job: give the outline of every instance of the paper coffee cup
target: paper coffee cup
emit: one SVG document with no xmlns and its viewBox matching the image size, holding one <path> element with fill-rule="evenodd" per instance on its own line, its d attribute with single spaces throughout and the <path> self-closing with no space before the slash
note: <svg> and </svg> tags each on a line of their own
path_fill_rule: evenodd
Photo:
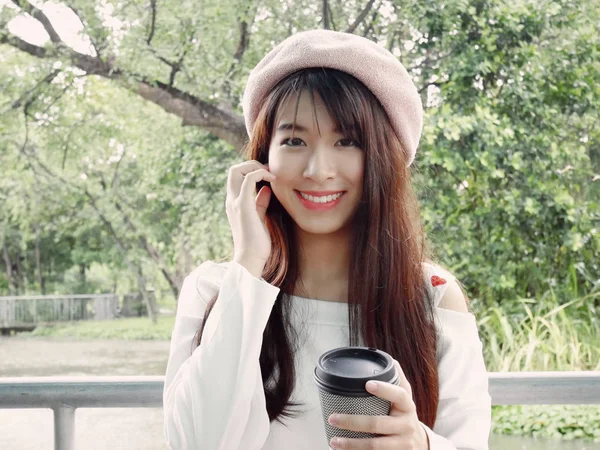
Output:
<svg viewBox="0 0 600 450">
<path fill-rule="evenodd" d="M 364 347 L 341 347 L 326 352 L 319 357 L 314 373 L 314 380 L 319 393 L 322 415 L 328 442 L 334 437 L 364 438 L 377 437 L 377 434 L 358 432 L 337 428 L 328 423 L 329 416 L 335 413 L 369 415 L 389 415 L 391 403 L 373 395 L 366 390 L 365 386 L 368 380 L 374 380 L 399 385 L 399 376 L 394 366 L 392 357 L 385 352 L 374 348 Z"/>
</svg>

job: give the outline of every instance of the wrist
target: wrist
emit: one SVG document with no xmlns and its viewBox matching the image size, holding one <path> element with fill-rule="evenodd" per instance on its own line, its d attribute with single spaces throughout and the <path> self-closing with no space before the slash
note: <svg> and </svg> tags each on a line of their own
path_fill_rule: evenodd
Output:
<svg viewBox="0 0 600 450">
<path fill-rule="evenodd" d="M 266 263 L 246 257 L 236 256 L 233 259 L 233 261 L 241 265 L 256 278 L 261 278 L 264 267 Z"/>
</svg>

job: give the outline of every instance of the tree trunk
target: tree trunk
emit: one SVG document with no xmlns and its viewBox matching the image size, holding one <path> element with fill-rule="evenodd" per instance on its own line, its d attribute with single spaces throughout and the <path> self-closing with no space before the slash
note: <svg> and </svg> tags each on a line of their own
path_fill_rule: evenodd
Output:
<svg viewBox="0 0 600 450">
<path fill-rule="evenodd" d="M 156 313 L 153 301 L 149 297 L 147 292 L 145 279 L 143 275 L 142 269 L 140 264 L 133 261 L 128 254 L 129 247 L 117 234 L 112 224 L 104 214 L 100 210 L 97 205 L 93 196 L 86 190 L 85 192 L 93 209 L 94 209 L 109 232 L 113 237 L 119 250 L 121 251 L 124 261 L 131 272 L 135 274 L 138 283 L 138 287 L 146 304 L 149 316 L 154 324 L 157 324 Z"/>
<path fill-rule="evenodd" d="M 189 249 L 189 239 L 186 237 L 184 237 L 180 245 L 177 257 L 177 261 L 176 265 L 175 276 L 179 287 L 181 286 L 185 278 L 193 269 L 194 260 Z M 179 293 L 175 294 L 175 300 L 177 300 Z"/>
<path fill-rule="evenodd" d="M 6 269 L 6 271 L 8 286 L 9 295 L 16 295 L 14 287 L 15 285 L 13 278 L 12 268 L 12 264 L 8 250 L 8 246 L 5 240 L 3 244 L 3 257 Z"/>
<path fill-rule="evenodd" d="M 16 290 L 18 296 L 21 293 L 25 294 L 27 289 L 26 275 L 25 275 L 21 261 L 21 256 L 20 251 L 16 254 L 15 262 L 16 272 L 15 276 L 16 284 L 17 289 Z"/>
<path fill-rule="evenodd" d="M 37 273 L 38 283 L 41 295 L 46 295 L 45 288 L 45 281 L 42 272 L 41 263 L 41 259 L 40 238 L 39 225 L 36 225 L 35 228 L 36 237 L 35 248 L 36 270 Z"/>
<path fill-rule="evenodd" d="M 153 298 L 149 295 L 147 290 L 145 278 L 140 267 L 138 266 L 135 271 L 138 283 L 138 287 L 147 308 L 148 315 L 152 321 L 152 323 L 156 325 L 157 321 L 156 306 Z"/>
<path fill-rule="evenodd" d="M 81 263 L 79 264 L 80 274 L 80 282 L 82 287 L 84 287 L 86 284 L 86 265 Z"/>
<path fill-rule="evenodd" d="M 179 288 L 178 281 L 175 274 L 173 274 L 167 269 L 167 265 L 163 260 L 158 251 L 138 229 L 130 219 L 119 202 L 114 202 L 115 207 L 121 214 L 123 221 L 132 232 L 139 236 L 138 240 L 141 248 L 144 249 L 157 266 L 168 283 L 175 298 L 177 298 L 179 293 Z"/>
</svg>

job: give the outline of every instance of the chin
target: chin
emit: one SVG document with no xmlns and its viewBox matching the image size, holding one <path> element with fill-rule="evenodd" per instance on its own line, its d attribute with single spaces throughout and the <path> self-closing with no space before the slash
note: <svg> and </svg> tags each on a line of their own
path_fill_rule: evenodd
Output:
<svg viewBox="0 0 600 450">
<path fill-rule="evenodd" d="M 292 217 L 297 227 L 306 233 L 318 235 L 323 235 L 330 234 L 338 232 L 347 227 L 346 223 L 337 220 L 333 221 L 326 221 L 314 220 L 310 221 L 305 219 L 298 221 Z"/>
</svg>

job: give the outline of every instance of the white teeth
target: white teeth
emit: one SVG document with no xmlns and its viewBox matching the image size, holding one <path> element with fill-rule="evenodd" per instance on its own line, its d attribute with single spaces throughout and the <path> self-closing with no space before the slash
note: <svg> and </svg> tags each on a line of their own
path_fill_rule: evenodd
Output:
<svg viewBox="0 0 600 450">
<path fill-rule="evenodd" d="M 301 192 L 300 191 L 300 195 L 305 199 L 316 203 L 325 203 L 330 202 L 340 197 L 344 193 L 340 193 L 333 195 L 319 197 L 315 197 L 311 195 L 307 195 Z"/>
</svg>

